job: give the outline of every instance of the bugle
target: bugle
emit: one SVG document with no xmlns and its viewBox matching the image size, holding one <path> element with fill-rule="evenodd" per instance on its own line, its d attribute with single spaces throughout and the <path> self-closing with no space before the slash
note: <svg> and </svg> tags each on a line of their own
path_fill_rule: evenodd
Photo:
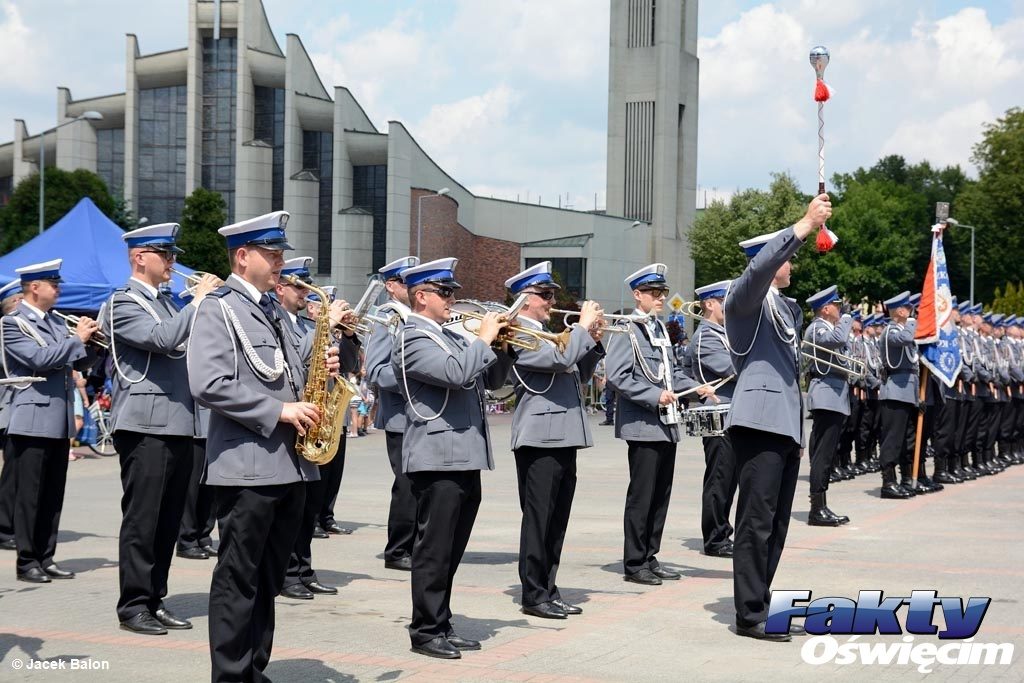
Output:
<svg viewBox="0 0 1024 683">
<path fill-rule="evenodd" d="M 495 343 L 507 342 L 512 346 L 528 350 L 535 350 L 539 348 L 542 341 L 551 341 L 561 350 L 565 349 L 568 343 L 569 330 L 556 334 L 534 329 L 526 326 L 508 325 L 500 333 Z M 456 332 L 463 332 L 469 335 L 478 336 L 479 332 L 479 326 L 469 326 L 465 324 L 466 319 L 482 321 L 484 313 L 467 309 L 474 307 L 487 312 L 507 313 L 507 308 L 503 305 L 490 302 L 486 303 L 469 300 L 457 300 L 453 306 L 451 319 L 443 326 L 456 328 Z"/>
<path fill-rule="evenodd" d="M 200 281 L 204 276 L 212 274 L 201 271 L 195 271 L 191 274 L 187 274 L 172 267 L 171 272 L 182 278 L 185 282 L 186 286 L 184 292 L 194 296 L 194 292 Z"/>
<path fill-rule="evenodd" d="M 61 313 L 55 310 L 51 310 L 54 316 L 63 321 L 69 334 L 77 334 L 77 326 L 80 320 L 79 316 Z M 97 329 L 91 336 L 88 342 L 100 348 L 109 349 L 109 341 L 103 332 Z"/>
<path fill-rule="evenodd" d="M 619 333 L 629 332 L 626 328 L 620 327 L 615 327 L 613 323 L 623 322 L 627 322 L 640 319 L 636 316 L 628 315 L 603 313 L 600 317 L 599 322 L 603 323 L 601 328 L 602 332 Z M 580 316 L 580 311 L 551 308 L 551 313 L 563 315 L 563 325 L 568 329 L 573 323 L 569 321 L 571 317 Z"/>
<path fill-rule="evenodd" d="M 847 374 L 854 379 L 862 379 L 866 374 L 866 363 L 862 360 L 813 343 L 804 339 L 801 345 L 801 355 L 812 363 L 834 369 Z M 818 356 L 819 353 L 833 357 L 837 362 L 832 362 Z M 809 352 L 803 349 L 811 349 Z"/>
</svg>

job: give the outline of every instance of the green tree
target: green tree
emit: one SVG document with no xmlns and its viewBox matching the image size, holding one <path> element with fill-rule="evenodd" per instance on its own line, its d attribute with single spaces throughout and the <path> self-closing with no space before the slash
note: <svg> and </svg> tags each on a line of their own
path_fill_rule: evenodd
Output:
<svg viewBox="0 0 1024 683">
<path fill-rule="evenodd" d="M 181 228 L 178 238 L 178 244 L 185 251 L 180 261 L 194 269 L 211 273 L 225 279 L 230 272 L 224 240 L 216 231 L 224 225 L 227 219 L 226 205 L 220 193 L 202 188 L 198 188 L 185 199 L 183 211 L 180 222 Z"/>
<path fill-rule="evenodd" d="M 89 197 L 106 216 L 113 216 L 117 207 L 103 180 L 96 174 L 83 169 L 68 171 L 54 167 L 45 168 L 45 190 L 44 227 L 48 228 L 66 214 L 84 197 Z M 38 234 L 39 189 L 39 174 L 33 174 L 22 180 L 14 189 L 7 205 L 0 210 L 0 252 L 6 253 L 29 241 Z"/>
<path fill-rule="evenodd" d="M 991 307 L 993 311 L 1006 314 L 1017 314 L 1024 315 L 1024 287 L 1020 281 L 1016 285 L 1011 281 L 1006 283 L 1005 288 L 1002 292 L 999 287 L 995 287 Z"/>
</svg>

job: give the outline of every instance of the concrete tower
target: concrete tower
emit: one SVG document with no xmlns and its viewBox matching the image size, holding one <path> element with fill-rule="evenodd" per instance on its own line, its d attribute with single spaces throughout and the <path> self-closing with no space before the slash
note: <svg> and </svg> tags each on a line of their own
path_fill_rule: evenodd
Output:
<svg viewBox="0 0 1024 683">
<path fill-rule="evenodd" d="M 650 223 L 650 227 L 637 227 L 627 239 L 647 242 L 647 262 L 666 262 L 673 289 L 689 300 L 693 294 L 693 265 L 686 237 L 695 217 L 696 189 L 698 92 L 697 26 L 698 0 L 611 0 L 607 178 L 607 213 Z"/>
</svg>

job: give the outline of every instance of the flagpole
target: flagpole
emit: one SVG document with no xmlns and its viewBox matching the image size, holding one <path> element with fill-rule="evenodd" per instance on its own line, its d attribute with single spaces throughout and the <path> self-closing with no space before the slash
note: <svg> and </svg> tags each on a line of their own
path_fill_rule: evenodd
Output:
<svg viewBox="0 0 1024 683">
<path fill-rule="evenodd" d="M 920 370 L 918 411 L 914 455 L 911 474 L 911 489 L 916 491 L 918 477 L 919 465 L 921 461 L 921 453 L 924 422 L 926 408 L 925 404 L 927 383 L 929 380 L 929 371 L 927 366 L 922 363 L 918 365 Z"/>
</svg>

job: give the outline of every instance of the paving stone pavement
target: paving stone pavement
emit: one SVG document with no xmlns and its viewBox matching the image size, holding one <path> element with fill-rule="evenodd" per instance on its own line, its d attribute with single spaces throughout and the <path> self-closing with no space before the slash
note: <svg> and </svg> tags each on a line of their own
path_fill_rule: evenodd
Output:
<svg viewBox="0 0 1024 683">
<path fill-rule="evenodd" d="M 731 561 L 700 555 L 699 507 L 703 458 L 699 439 L 688 438 L 679 446 L 673 495 L 660 560 L 684 573 L 683 580 L 648 589 L 621 580 L 622 510 L 628 475 L 624 446 L 592 417 L 597 446 L 580 452 L 578 487 L 559 576 L 563 597 L 584 607 L 584 615 L 557 622 L 525 616 L 519 611 L 517 566 L 519 518 L 514 461 L 509 450 L 510 416 L 490 418 L 498 469 L 483 473 L 483 503 L 453 593 L 454 622 L 460 634 L 483 641 L 483 648 L 451 663 L 410 654 L 406 626 L 410 610 L 408 574 L 383 568 L 390 475 L 382 432 L 350 440 L 338 516 L 355 534 L 314 541 L 314 564 L 323 582 L 340 586 L 340 594 L 307 601 L 278 600 L 275 645 L 267 673 L 274 681 L 744 681 L 847 679 L 892 680 L 925 676 L 914 665 L 806 664 L 800 656 L 804 637 L 782 645 L 736 637 L 733 631 Z M 805 461 L 788 542 L 774 589 L 811 589 L 816 596 L 856 597 L 859 589 L 882 589 L 889 595 L 908 595 L 912 589 L 933 589 L 946 596 L 989 596 L 994 599 L 975 642 L 1015 644 L 1011 665 L 933 666 L 932 680 L 1024 680 L 1024 630 L 1017 597 L 1024 575 L 1022 540 L 1024 466 L 906 502 L 878 499 L 878 474 L 832 485 L 830 507 L 853 520 L 847 527 L 830 529 L 807 527 L 807 465 Z M 57 561 L 78 573 L 77 579 L 38 586 L 15 582 L 14 553 L 0 551 L 0 680 L 209 681 L 207 596 L 213 561 L 173 560 L 168 608 L 193 622 L 196 628 L 160 637 L 139 636 L 119 630 L 115 613 L 120 489 L 117 458 L 93 458 L 71 463 Z M 48 671 L 15 669 L 31 659 L 66 668 Z M 899 637 L 863 636 L 864 643 L 899 643 Z M 939 643 L 934 637 L 918 636 L 916 643 Z M 75 663 L 103 669 L 71 670 Z"/>
</svg>

